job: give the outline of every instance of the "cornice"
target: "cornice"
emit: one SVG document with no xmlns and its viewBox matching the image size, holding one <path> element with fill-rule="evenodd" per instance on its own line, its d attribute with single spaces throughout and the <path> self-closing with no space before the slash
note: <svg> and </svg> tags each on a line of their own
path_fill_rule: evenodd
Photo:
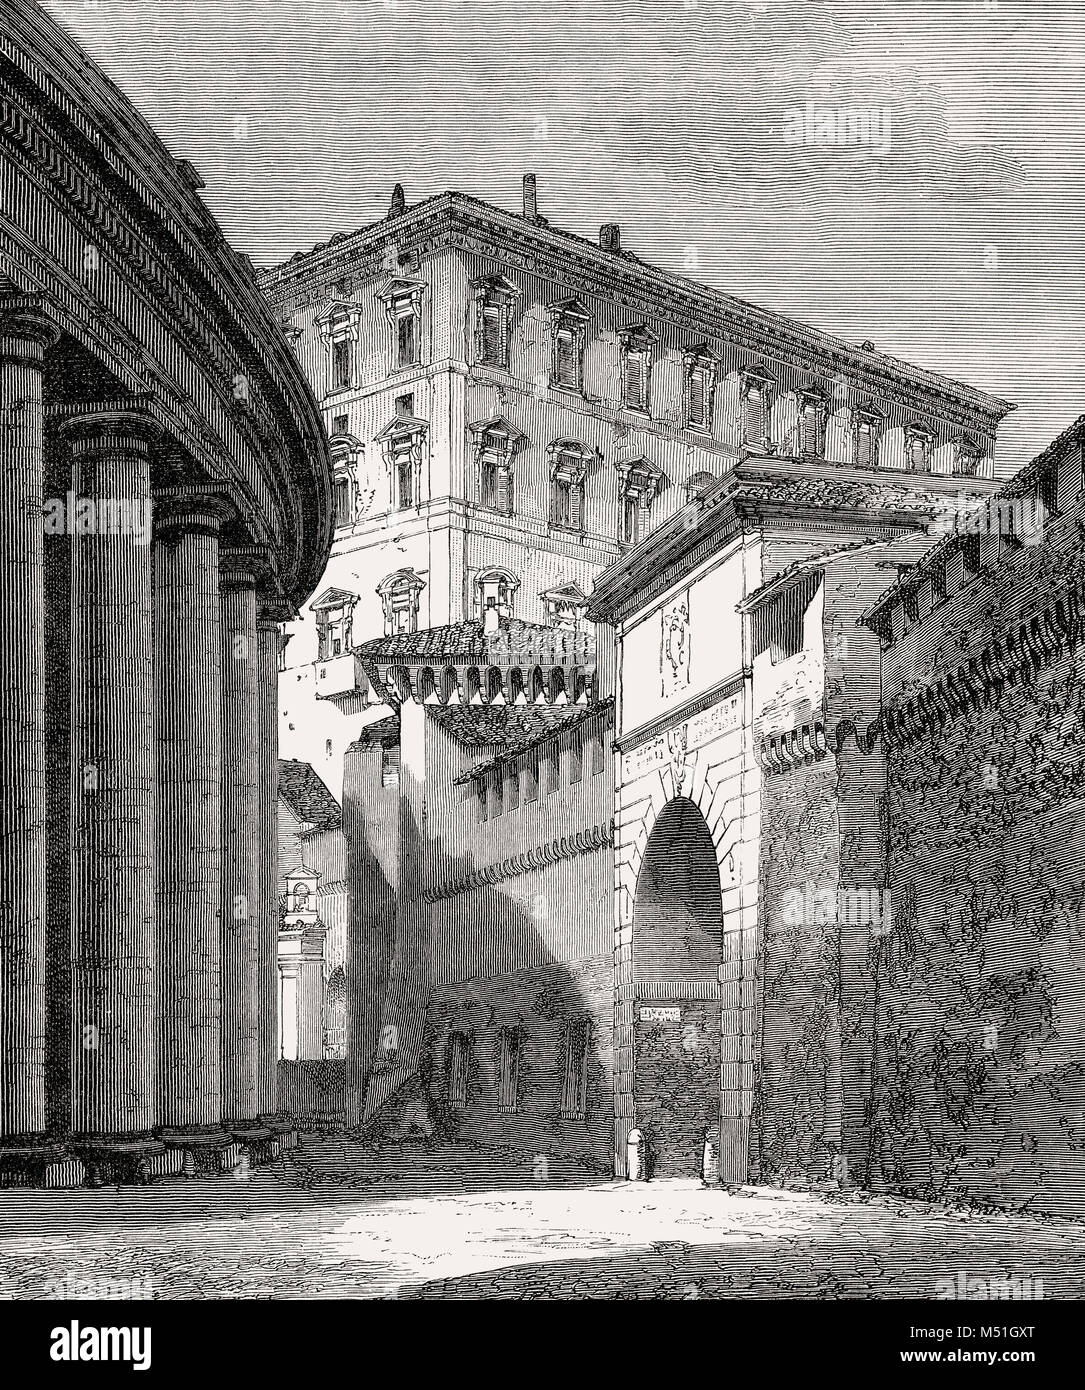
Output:
<svg viewBox="0 0 1085 1390">
<path fill-rule="evenodd" d="M 273 506 L 281 544 L 293 550 L 291 587 L 300 592 L 308 580 L 317 581 L 331 537 L 330 480 L 319 413 L 300 369 L 255 282 L 251 262 L 231 249 L 195 192 L 201 181 L 185 161 L 174 161 L 136 111 L 41 7 L 26 0 L 0 0 L 6 24 L 0 27 L 0 147 L 42 197 L 98 254 L 118 279 L 131 308 L 130 323 L 144 322 L 142 342 L 59 261 L 46 256 L 10 212 L 3 219 L 5 246 L 26 285 L 41 289 L 55 319 L 119 376 L 126 389 L 155 388 L 170 419 L 167 426 L 199 458 L 209 451 L 235 467 L 242 440 Z M 221 439 L 209 425 L 208 401 L 195 400 L 187 374 L 174 380 L 164 357 L 151 354 L 157 341 L 177 344 L 202 376 L 202 387 L 216 402 Z"/>
<path fill-rule="evenodd" d="M 401 255 L 426 255 L 445 248 L 480 255 L 505 266 L 516 265 L 566 288 L 570 295 L 594 295 L 638 315 L 682 326 L 710 344 L 720 339 L 757 357 L 827 377 L 845 373 L 862 391 L 893 399 L 956 426 L 992 431 L 999 420 L 1014 407 L 1012 403 L 918 367 L 857 348 L 821 331 L 642 262 L 625 252 L 608 252 L 570 233 L 539 226 L 460 194 L 445 193 L 416 206 L 403 216 L 351 233 L 333 248 L 327 247 L 264 274 L 263 285 L 275 304 L 300 287 L 303 293 L 332 280 L 348 268 L 366 277 L 381 273 L 385 245 L 393 240 Z"/>
<path fill-rule="evenodd" d="M 1085 574 L 1066 580 L 1057 592 L 1050 594 L 1031 616 L 1015 621 L 1007 631 L 992 639 L 967 661 L 886 706 L 879 723 L 889 745 L 906 745 L 941 729 L 970 711 L 979 709 L 1000 699 L 1004 688 L 1051 664 L 1065 648 L 1078 644 L 1085 635 Z"/>
<path fill-rule="evenodd" d="M 460 878 L 442 883 L 424 891 L 421 896 L 424 902 L 431 904 L 499 883 L 504 880 L 572 858 L 613 846 L 615 842 L 615 828 L 612 820 L 609 824 L 592 826 L 575 834 L 549 843 L 545 843 L 489 866 L 473 870 Z"/>
</svg>

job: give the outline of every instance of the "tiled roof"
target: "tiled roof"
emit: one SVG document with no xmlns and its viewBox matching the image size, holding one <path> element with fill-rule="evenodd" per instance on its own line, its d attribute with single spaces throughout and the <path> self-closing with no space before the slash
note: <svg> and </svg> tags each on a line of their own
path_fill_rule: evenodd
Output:
<svg viewBox="0 0 1085 1390">
<path fill-rule="evenodd" d="M 317 830 L 339 829 L 342 823 L 341 807 L 310 764 L 294 760 L 279 760 L 279 791 L 282 798 L 301 822 L 312 825 Z"/>
<path fill-rule="evenodd" d="M 561 662 L 594 654 L 594 634 L 587 631 L 576 632 L 501 616 L 496 632 L 485 633 L 482 621 L 477 619 L 374 639 L 362 644 L 357 650 L 364 660 L 415 665 L 428 664 L 435 666 L 493 662 L 498 663 L 510 656 L 522 664 Z"/>
<path fill-rule="evenodd" d="M 614 701 L 609 698 L 589 705 L 533 706 L 472 706 L 430 707 L 430 716 L 446 728 L 462 743 L 469 747 L 489 750 L 491 755 L 453 780 L 459 783 L 466 782 L 511 757 L 517 756 L 561 733 L 578 726 L 593 716 L 610 709 Z"/>
</svg>

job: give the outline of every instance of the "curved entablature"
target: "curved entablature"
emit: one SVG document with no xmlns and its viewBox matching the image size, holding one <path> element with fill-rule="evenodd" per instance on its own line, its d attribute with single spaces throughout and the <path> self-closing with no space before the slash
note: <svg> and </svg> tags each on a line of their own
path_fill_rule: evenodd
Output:
<svg viewBox="0 0 1085 1390">
<path fill-rule="evenodd" d="M 39 313 L 57 332 L 46 365 L 47 407 L 54 414 L 97 408 L 140 408 L 161 432 L 151 476 L 155 488 L 209 487 L 229 502 L 236 542 L 267 550 L 271 593 L 291 612 L 313 591 L 325 566 L 333 535 L 331 472 L 320 412 L 288 343 L 258 286 L 250 260 L 229 248 L 216 221 L 198 197 L 199 176 L 187 161 L 174 159 L 127 99 L 34 0 L 0 0 L 0 164 L 6 194 L 0 216 L 0 294 Z"/>
</svg>

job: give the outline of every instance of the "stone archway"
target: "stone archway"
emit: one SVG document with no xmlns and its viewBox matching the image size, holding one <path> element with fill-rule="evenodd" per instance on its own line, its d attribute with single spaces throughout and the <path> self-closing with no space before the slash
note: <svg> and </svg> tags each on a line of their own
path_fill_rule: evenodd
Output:
<svg viewBox="0 0 1085 1390">
<path fill-rule="evenodd" d="M 723 914 L 717 851 L 709 826 L 696 803 L 680 795 L 663 806 L 648 837 L 637 880 L 633 909 L 633 1117 L 649 1143 L 653 1173 L 660 1177 L 697 1177 L 706 1130 L 718 1141 L 720 1114 L 720 1029 L 719 974 L 723 942 Z"/>
</svg>

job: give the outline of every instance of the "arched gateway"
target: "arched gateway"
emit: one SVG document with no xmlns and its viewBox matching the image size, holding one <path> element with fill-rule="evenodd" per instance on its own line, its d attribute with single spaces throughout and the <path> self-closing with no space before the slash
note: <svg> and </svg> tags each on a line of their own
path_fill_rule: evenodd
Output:
<svg viewBox="0 0 1085 1390">
<path fill-rule="evenodd" d="M 718 1133 L 720 1113 L 720 1058 L 719 968 L 721 961 L 723 922 L 719 869 L 711 831 L 698 805 L 680 795 L 665 804 L 648 838 L 636 885 L 633 914 L 634 1058 L 634 1116 L 649 1145 L 651 1168 L 658 1177 L 695 1176 L 706 1131 Z"/>
</svg>

